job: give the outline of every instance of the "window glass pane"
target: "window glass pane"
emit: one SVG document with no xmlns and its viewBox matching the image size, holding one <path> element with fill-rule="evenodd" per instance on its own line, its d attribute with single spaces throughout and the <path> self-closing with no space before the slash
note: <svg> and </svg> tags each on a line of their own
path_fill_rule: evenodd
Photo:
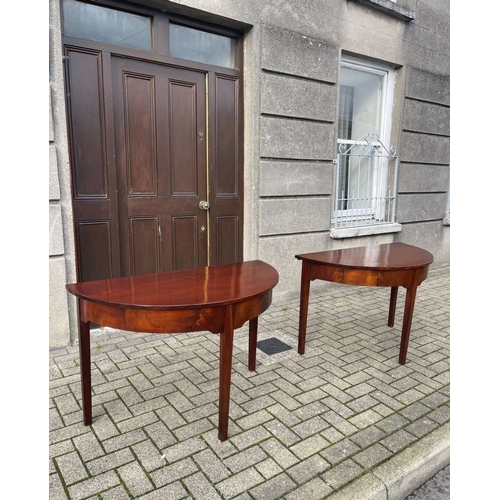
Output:
<svg viewBox="0 0 500 500">
<path fill-rule="evenodd" d="M 362 137 L 367 133 L 372 133 L 380 135 L 381 131 L 382 91 L 383 91 L 384 75 L 355 68 L 342 66 L 340 80 L 339 123 L 339 139 L 350 140 L 356 140 Z"/>
<path fill-rule="evenodd" d="M 195 29 L 171 23 L 170 24 L 170 56 L 226 67 L 234 68 L 235 64 L 235 52 L 236 40 L 229 37 L 218 35 Z"/>
<path fill-rule="evenodd" d="M 64 31 L 66 35 L 114 44 L 141 50 L 151 51 L 151 22 L 150 18 L 91 4 L 84 3 L 74 0 L 64 0 L 63 4 L 64 22 Z"/>
</svg>

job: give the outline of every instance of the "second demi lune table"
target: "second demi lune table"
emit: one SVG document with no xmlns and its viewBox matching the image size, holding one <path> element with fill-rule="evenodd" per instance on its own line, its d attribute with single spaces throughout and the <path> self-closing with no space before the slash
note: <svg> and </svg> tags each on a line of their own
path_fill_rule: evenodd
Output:
<svg viewBox="0 0 500 500">
<path fill-rule="evenodd" d="M 409 342 L 410 332 L 417 288 L 427 278 L 429 266 L 433 261 L 433 255 L 424 249 L 406 244 L 397 242 L 393 243 L 343 249 L 295 255 L 302 262 L 300 303 L 298 353 L 304 355 L 305 349 L 307 320 L 310 286 L 310 282 L 317 279 L 350 285 L 384 287 L 391 287 L 388 326 L 393 327 L 399 286 L 406 288 L 406 296 L 399 357 L 399 364 L 405 364 Z"/>
<path fill-rule="evenodd" d="M 272 301 L 272 290 L 280 280 L 276 269 L 264 262 L 256 260 L 231 264 L 143 275 L 77 283 L 66 285 L 67 290 L 78 298 L 80 362 L 84 424 L 89 426 L 92 422 L 90 339 L 90 322 L 132 332 L 163 333 L 175 333 L 207 331 L 220 335 L 218 436 L 221 441 L 227 440 L 234 330 L 249 322 L 249 369 L 255 372 L 258 316 L 268 308 Z"/>
</svg>

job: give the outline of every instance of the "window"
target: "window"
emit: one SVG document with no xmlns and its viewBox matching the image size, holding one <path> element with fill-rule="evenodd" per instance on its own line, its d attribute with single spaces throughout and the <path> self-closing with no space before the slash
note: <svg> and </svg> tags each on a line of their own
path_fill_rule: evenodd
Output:
<svg viewBox="0 0 500 500">
<path fill-rule="evenodd" d="M 398 159 L 394 150 L 386 146 L 389 142 L 391 127 L 391 115 L 393 100 L 394 72 L 392 68 L 377 64 L 373 64 L 352 58 L 343 58 L 341 62 L 339 89 L 338 120 L 338 152 L 336 170 L 336 198 L 332 222 L 334 229 L 392 224 L 395 220 L 395 202 Z M 359 231 L 352 235 L 359 235 Z"/>
<path fill-rule="evenodd" d="M 170 55 L 172 56 L 224 67 L 235 68 L 236 39 L 220 35 L 181 25 L 170 23 Z"/>
<path fill-rule="evenodd" d="M 74 0 L 63 0 L 64 26 L 64 35 L 115 44 L 135 49 L 151 51 L 151 19 L 148 17 Z"/>
</svg>

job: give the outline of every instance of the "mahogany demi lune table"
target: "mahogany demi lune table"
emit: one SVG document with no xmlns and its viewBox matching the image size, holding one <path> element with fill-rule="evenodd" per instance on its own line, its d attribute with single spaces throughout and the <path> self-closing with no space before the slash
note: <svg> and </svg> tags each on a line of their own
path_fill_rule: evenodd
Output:
<svg viewBox="0 0 500 500">
<path fill-rule="evenodd" d="M 390 304 L 388 322 L 388 326 L 393 327 L 399 286 L 406 288 L 406 297 L 399 356 L 399 363 L 405 365 L 417 288 L 427 278 L 429 266 L 433 261 L 433 255 L 424 249 L 402 243 L 390 243 L 369 246 L 318 252 L 314 253 L 295 255 L 302 262 L 299 325 L 298 353 L 303 355 L 305 350 L 307 318 L 310 286 L 310 282 L 317 279 L 350 285 L 391 287 Z"/>
<path fill-rule="evenodd" d="M 90 339 L 90 322 L 127 331 L 154 333 L 176 333 L 206 331 L 220 334 L 218 438 L 223 442 L 228 438 L 228 428 L 233 342 L 234 331 L 249 320 L 249 351 L 248 366 L 250 371 L 255 371 L 257 338 L 258 316 L 268 308 L 272 301 L 272 291 L 279 279 L 277 270 L 265 262 L 256 260 L 231 264 L 129 277 L 114 278 L 66 285 L 67 290 L 78 298 L 79 308 L 79 341 L 84 425 L 92 424 Z"/>
</svg>

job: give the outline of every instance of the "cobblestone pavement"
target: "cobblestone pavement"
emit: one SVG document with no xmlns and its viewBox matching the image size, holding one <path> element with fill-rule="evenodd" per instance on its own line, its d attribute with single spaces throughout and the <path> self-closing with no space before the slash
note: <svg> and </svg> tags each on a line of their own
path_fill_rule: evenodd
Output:
<svg viewBox="0 0 500 500">
<path fill-rule="evenodd" d="M 259 317 L 259 339 L 276 338 L 293 348 L 270 356 L 258 350 L 256 372 L 247 371 L 247 324 L 235 333 L 228 441 L 221 443 L 217 437 L 219 336 L 207 332 L 172 335 L 145 334 L 102 329 L 92 333 L 93 426 L 84 426 L 82 420 L 78 346 L 55 350 L 49 352 L 49 454 L 50 500 L 202 499 L 307 500 L 338 498 L 360 481 L 383 478 L 376 472 L 406 456 L 412 457 L 419 444 L 425 449 L 437 432 L 449 432 L 449 386 L 450 370 L 449 347 L 449 268 L 431 270 L 428 278 L 418 289 L 406 366 L 397 363 L 404 304 L 404 291 L 400 292 L 394 329 L 387 326 L 390 289 L 330 284 L 327 291 L 311 293 L 305 356 L 297 354 L 299 299 L 273 305 Z M 415 488 L 446 465 L 441 464 L 418 483 Z M 404 498 L 401 493 L 386 498 Z M 357 499 L 351 492 L 344 498 Z"/>
</svg>

